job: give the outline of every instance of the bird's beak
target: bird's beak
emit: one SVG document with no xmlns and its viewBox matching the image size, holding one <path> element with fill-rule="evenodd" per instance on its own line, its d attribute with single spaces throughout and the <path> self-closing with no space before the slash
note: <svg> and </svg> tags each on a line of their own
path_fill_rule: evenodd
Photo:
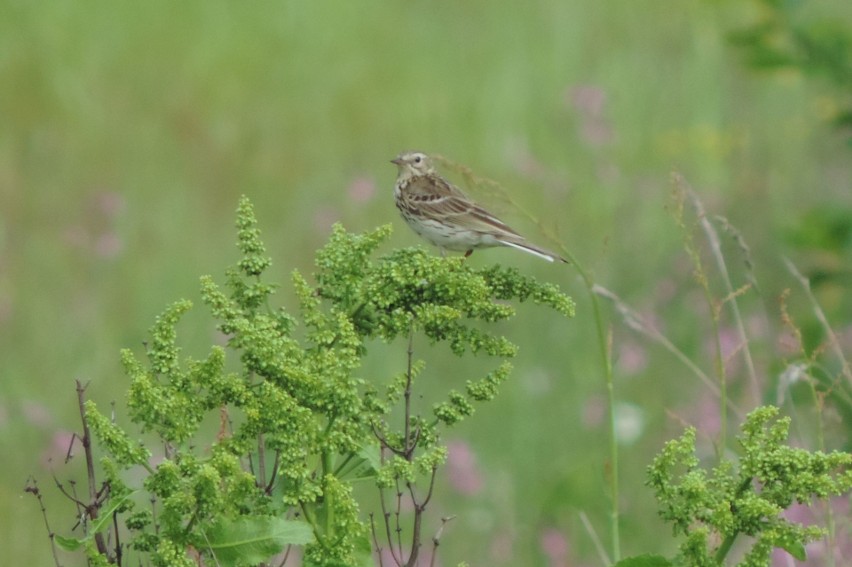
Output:
<svg viewBox="0 0 852 567">
<path fill-rule="evenodd" d="M 402 158 L 398 157 L 390 161 L 394 164 L 398 166 L 399 166 L 403 164 L 403 162 Z"/>
</svg>

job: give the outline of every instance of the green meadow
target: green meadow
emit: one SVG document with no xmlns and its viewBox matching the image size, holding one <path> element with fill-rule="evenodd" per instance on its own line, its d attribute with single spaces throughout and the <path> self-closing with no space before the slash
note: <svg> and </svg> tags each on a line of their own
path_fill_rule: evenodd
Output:
<svg viewBox="0 0 852 567">
<path fill-rule="evenodd" d="M 310 277 L 315 251 L 326 242 L 336 221 L 355 233 L 392 222 L 394 231 L 386 247 L 429 246 L 406 227 L 393 204 L 394 156 L 413 148 L 445 157 L 444 173 L 536 243 L 572 254 L 593 283 L 620 299 L 598 298 L 603 328 L 598 330 L 589 288 L 574 266 L 554 265 L 507 248 L 476 251 L 468 261 L 477 266 L 504 264 L 559 286 L 578 302 L 572 320 L 530 303 L 495 330 L 521 347 L 499 397 L 449 433 L 450 461 L 438 475 L 435 499 L 426 518 L 428 538 L 452 515 L 442 532 L 438 565 L 602 566 L 613 559 L 612 478 L 617 473 L 621 555 L 674 552 L 678 543 L 658 514 L 644 471 L 665 441 L 694 425 L 703 457 L 736 452 L 735 434 L 745 412 L 762 403 L 778 404 L 793 420 L 793 443 L 813 449 L 851 449 L 852 383 L 841 371 L 852 353 L 852 156 L 848 133 L 835 125 L 850 97 L 852 83 L 802 63 L 774 68 L 751 65 L 748 48 L 732 43 L 732 34 L 773 19 L 772 3 L 697 0 L 511 1 L 307 2 L 31 2 L 0 0 L 0 455 L 0 564 L 52 565 L 53 558 L 38 501 L 24 491 L 28 476 L 39 480 L 52 530 L 69 535 L 76 521 L 74 507 L 54 489 L 52 477 L 85 479 L 78 446 L 71 465 L 63 465 L 72 433 L 80 428 L 74 379 L 89 382 L 88 396 L 121 415 L 128 381 L 118 360 L 121 347 L 142 354 L 148 330 L 165 305 L 185 297 L 197 306 L 178 326 L 183 352 L 200 356 L 221 339 L 200 299 L 199 277 L 209 273 L 219 282 L 236 259 L 234 213 L 241 194 L 252 198 L 283 306 L 296 306 L 289 275 L 295 268 Z M 421 380 L 446 390 L 488 370 L 488 359 L 456 356 L 423 340 L 413 346 L 427 365 Z M 786 12 L 794 25 L 845 27 L 849 43 L 836 45 L 838 61 L 852 59 L 852 2 L 810 0 Z M 802 521 L 834 522 L 833 542 L 808 547 L 813 566 L 852 554 L 848 500 L 817 507 Z M 364 361 L 363 378 L 383 380 L 404 370 L 407 343 L 373 344 Z M 614 468 L 601 336 L 612 363 L 618 462 Z M 721 365 L 731 406 L 722 440 L 718 382 Z M 466 183 L 460 167 L 497 183 Z M 809 383 L 830 391 L 815 402 Z M 63 553 L 62 566 L 85 563 Z M 700 222 L 709 219 L 718 248 Z M 809 292 L 789 265 L 811 281 Z"/>
</svg>

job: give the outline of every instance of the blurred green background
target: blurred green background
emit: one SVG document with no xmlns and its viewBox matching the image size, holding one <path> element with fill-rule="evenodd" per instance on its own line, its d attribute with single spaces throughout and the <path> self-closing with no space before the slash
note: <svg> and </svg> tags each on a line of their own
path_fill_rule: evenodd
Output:
<svg viewBox="0 0 852 567">
<path fill-rule="evenodd" d="M 817 294 L 847 348 L 852 340 L 848 271 L 852 248 L 852 151 L 832 123 L 850 94 L 796 67 L 774 72 L 751 69 L 726 36 L 767 16 L 766 4 L 685 0 L 390 2 L 34 2 L 1 0 L 0 5 L 0 448 L 0 561 L 10 565 L 51 565 L 49 545 L 36 501 L 22 492 L 28 474 L 40 479 L 54 529 L 66 534 L 75 521 L 52 487 L 51 468 L 61 477 L 68 434 L 79 426 L 73 380 L 91 381 L 88 394 L 103 406 L 122 399 L 126 383 L 117 356 L 123 346 L 140 350 L 147 330 L 167 303 L 184 296 L 199 304 L 198 276 L 221 274 L 236 258 L 233 221 L 239 194 L 252 197 L 285 302 L 293 306 L 287 279 L 294 268 L 311 273 L 313 253 L 338 220 L 354 232 L 393 222 L 392 247 L 419 243 L 392 206 L 393 157 L 404 148 L 439 153 L 497 181 L 540 220 L 538 227 L 507 207 L 497 209 L 505 220 L 543 245 L 565 244 L 593 273 L 596 282 L 614 291 L 651 319 L 671 340 L 712 373 L 709 324 L 681 236 L 669 212 L 672 170 L 680 171 L 701 196 L 709 212 L 726 216 L 748 242 L 762 293 L 746 295 L 746 318 L 759 346 L 764 399 L 775 402 L 771 384 L 779 371 L 777 294 L 796 285 L 779 260 L 786 254 L 811 275 L 825 275 Z M 441 540 L 442 565 L 601 565 L 593 537 L 609 546 L 605 390 L 588 298 L 575 271 L 502 248 L 472 255 L 477 266 L 501 262 L 561 285 L 579 301 L 573 322 L 529 305 L 501 332 L 521 346 L 515 372 L 499 398 L 451 434 L 452 459 L 440 485 L 426 534 L 438 528 L 440 516 L 456 515 Z M 694 422 L 712 437 L 717 411 L 713 396 L 669 354 L 611 319 L 621 444 L 623 552 L 669 552 L 674 548 L 643 484 L 645 467 L 664 440 Z M 422 345 L 429 380 L 453 385 L 487 369 L 488 360 L 461 361 Z M 217 335 L 201 306 L 180 327 L 186 352 L 200 355 Z M 852 25 L 852 3 L 839 0 L 807 4 L 795 17 Z M 405 346 L 396 344 L 365 360 L 364 376 L 386 376 L 402 369 Z M 728 245 L 737 286 L 745 282 L 740 251 Z M 731 360 L 731 383 L 742 384 L 742 365 Z M 560 236 L 556 244 L 541 234 L 551 229 Z M 582 525 L 581 513 L 589 517 L 595 536 Z M 801 326 L 811 326 L 804 306 Z"/>
</svg>

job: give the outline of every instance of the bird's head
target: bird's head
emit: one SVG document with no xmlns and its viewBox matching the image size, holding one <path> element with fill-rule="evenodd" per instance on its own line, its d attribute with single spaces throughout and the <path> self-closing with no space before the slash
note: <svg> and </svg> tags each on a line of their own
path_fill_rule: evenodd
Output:
<svg viewBox="0 0 852 567">
<path fill-rule="evenodd" d="M 435 173 L 435 168 L 430 157 L 423 152 L 415 151 L 411 151 L 402 153 L 390 162 L 397 165 L 400 177 L 410 177 Z"/>
</svg>

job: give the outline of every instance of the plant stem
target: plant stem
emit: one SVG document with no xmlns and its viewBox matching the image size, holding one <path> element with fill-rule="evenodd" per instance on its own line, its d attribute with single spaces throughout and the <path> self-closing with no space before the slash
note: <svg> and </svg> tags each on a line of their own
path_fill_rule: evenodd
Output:
<svg viewBox="0 0 852 567">
<path fill-rule="evenodd" d="M 810 282 L 796 267 L 789 259 L 784 258 L 784 263 L 788 270 L 799 282 L 812 306 L 815 315 L 825 331 L 829 345 L 837 358 L 840 365 L 842 374 L 852 383 L 852 364 L 846 359 L 840 342 L 836 334 L 829 323 L 827 318 L 811 289 Z"/>
<path fill-rule="evenodd" d="M 404 426 L 403 451 L 407 460 L 411 462 L 416 443 L 411 443 L 410 436 L 410 425 L 411 409 L 410 405 L 412 380 L 413 358 L 414 321 L 413 314 L 410 324 L 407 354 L 406 386 L 404 392 L 404 401 L 405 405 L 404 418 Z"/>
<path fill-rule="evenodd" d="M 737 530 L 727 535 L 717 550 L 715 556 L 716 561 L 721 564 L 729 552 L 740 532 Z M 742 481 L 735 494 L 735 500 L 741 497 L 745 491 L 751 487 L 753 478 L 749 477 Z"/>
<path fill-rule="evenodd" d="M 609 415 L 610 473 L 610 486 L 612 502 L 610 517 L 613 561 L 617 563 L 620 559 L 619 500 L 619 481 L 618 452 L 616 432 L 615 397 L 612 366 L 610 354 L 610 344 L 601 311 L 600 303 L 594 290 L 595 286 L 592 275 L 581 265 L 567 247 L 560 243 L 559 248 L 563 255 L 575 268 L 583 280 L 591 301 L 601 359 L 603 365 Z M 470 169 L 451 162 L 439 156 L 439 161 L 462 173 L 467 181 L 480 186 L 486 185 L 501 195 L 519 211 L 537 226 L 542 226 L 536 217 L 527 211 L 511 198 L 499 183 L 475 176 Z M 552 234 L 548 234 L 555 243 L 559 240 Z"/>
<path fill-rule="evenodd" d="M 323 505 L 326 509 L 326 514 L 325 531 L 328 541 L 335 541 L 334 526 L 334 508 L 335 504 L 333 496 L 326 491 L 323 491 Z M 325 449 L 322 452 L 323 483 L 325 483 L 326 476 L 332 474 L 333 466 L 331 450 Z"/>
<path fill-rule="evenodd" d="M 715 259 L 718 271 L 722 278 L 727 292 L 727 297 L 725 302 L 729 303 L 733 321 L 742 346 L 742 354 L 752 391 L 752 396 L 756 404 L 761 400 L 760 387 L 750 349 L 750 345 L 737 301 L 738 292 L 734 289 L 721 247 L 719 235 L 708 217 L 702 203 L 695 191 L 688 187 L 688 195 L 691 199 L 701 227 L 710 246 L 711 255 Z"/>
<path fill-rule="evenodd" d="M 826 554 L 827 560 L 826 567 L 835 567 L 836 563 L 834 553 L 830 551 L 836 549 L 836 526 L 831 499 L 830 497 L 825 500 L 827 550 L 830 552 Z M 826 448 L 825 444 L 824 417 L 823 411 L 824 407 L 824 401 L 821 397 L 820 393 L 817 389 L 813 380 L 807 380 L 814 402 L 814 406 L 817 413 L 817 446 L 820 451 L 825 452 Z"/>
<path fill-rule="evenodd" d="M 302 512 L 306 521 L 311 525 L 314 535 L 318 543 L 323 544 L 326 540 L 323 534 L 319 529 L 316 523 L 316 519 L 313 513 L 308 505 L 304 501 L 299 503 Z"/>
<path fill-rule="evenodd" d="M 610 480 L 611 503 L 610 522 L 613 562 L 618 562 L 620 558 L 619 497 L 619 480 L 618 451 L 616 427 L 615 396 L 613 373 L 611 358 L 611 347 L 606 330 L 598 295 L 594 292 L 595 286 L 594 281 L 591 275 L 565 246 L 560 246 L 560 250 L 579 273 L 586 287 L 591 301 L 601 362 L 604 370 L 604 380 L 606 385 L 609 420 Z"/>
<path fill-rule="evenodd" d="M 56 544 L 55 538 L 55 534 L 50 527 L 47 514 L 42 495 L 34 478 L 29 478 L 24 492 L 32 493 L 38 500 L 45 526 L 47 530 L 50 541 L 52 553 L 54 558 L 54 562 L 56 567 L 60 566 Z"/>
<path fill-rule="evenodd" d="M 684 247 L 693 264 L 694 270 L 693 274 L 702 291 L 710 313 L 714 342 L 714 357 L 717 376 L 719 382 L 720 402 L 719 408 L 720 416 L 720 425 L 719 444 L 716 449 L 720 460 L 724 454 L 727 443 L 727 379 L 720 334 L 720 319 L 721 305 L 717 306 L 714 300 L 707 275 L 705 271 L 700 252 L 693 236 L 691 228 L 684 219 L 684 203 L 689 197 L 697 217 L 697 222 L 700 227 L 706 216 L 702 205 L 680 174 L 672 173 L 672 179 L 675 189 L 676 208 L 674 214 L 674 220 L 683 233 Z M 710 230 L 705 232 L 713 249 L 715 232 Z"/>
<path fill-rule="evenodd" d="M 89 503 L 86 507 L 86 512 L 89 518 L 93 523 L 98 517 L 98 510 L 101 504 L 96 487 L 96 479 L 95 475 L 91 436 L 85 409 L 85 388 L 79 380 L 75 380 L 78 403 L 82 424 L 83 434 L 81 441 L 84 449 L 87 471 L 87 475 L 89 494 Z M 102 533 L 95 533 L 94 538 L 99 554 L 105 557 L 110 557 Z"/>
<path fill-rule="evenodd" d="M 701 380 L 704 385 L 716 396 L 721 400 L 721 392 L 716 382 L 699 368 L 689 357 L 666 337 L 651 325 L 637 312 L 628 305 L 617 295 L 610 290 L 598 284 L 594 284 L 593 289 L 595 294 L 611 301 L 624 320 L 628 328 L 659 344 L 673 355 Z M 745 417 L 744 411 L 728 397 L 726 405 L 729 411 L 741 419 Z"/>
<path fill-rule="evenodd" d="M 258 434 L 258 485 L 264 487 L 266 486 L 266 474 L 265 451 L 265 445 L 263 436 L 262 432 Z"/>
<path fill-rule="evenodd" d="M 716 561 L 722 564 L 722 562 L 727 555 L 731 548 L 739 533 L 738 531 L 728 535 L 723 541 L 717 550 L 715 557 Z"/>
</svg>

